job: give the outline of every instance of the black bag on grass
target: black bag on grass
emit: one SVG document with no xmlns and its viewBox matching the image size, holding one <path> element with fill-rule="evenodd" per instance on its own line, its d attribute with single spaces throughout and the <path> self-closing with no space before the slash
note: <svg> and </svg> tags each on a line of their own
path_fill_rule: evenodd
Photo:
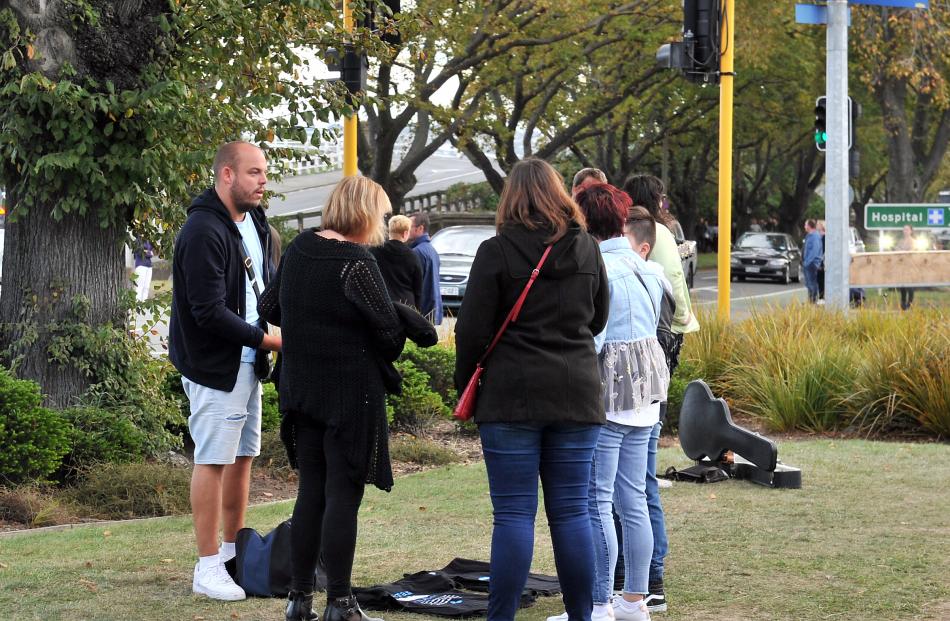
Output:
<svg viewBox="0 0 950 621">
<path fill-rule="evenodd" d="M 292 575 L 290 554 L 291 546 L 291 522 L 287 519 L 266 535 L 262 536 L 253 528 L 243 528 L 238 531 L 235 544 L 237 557 L 226 563 L 226 567 L 236 584 L 242 587 L 248 596 L 267 597 L 285 597 L 290 592 Z M 326 574 L 319 563 L 315 575 L 315 591 L 323 591 L 326 587 Z"/>
</svg>

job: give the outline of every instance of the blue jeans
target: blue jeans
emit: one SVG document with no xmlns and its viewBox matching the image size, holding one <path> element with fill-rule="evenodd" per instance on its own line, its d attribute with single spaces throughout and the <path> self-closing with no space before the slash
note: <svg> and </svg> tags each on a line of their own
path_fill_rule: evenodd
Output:
<svg viewBox="0 0 950 621">
<path fill-rule="evenodd" d="M 806 288 L 808 292 L 809 302 L 815 302 L 818 298 L 819 291 L 818 276 L 818 265 L 803 265 L 803 270 Z"/>
<path fill-rule="evenodd" d="M 649 572 L 649 583 L 654 584 L 662 581 L 664 573 L 664 560 L 668 552 L 668 540 L 666 531 L 664 514 L 660 499 L 656 474 L 656 462 L 659 438 L 663 424 L 662 419 L 652 427 L 649 441 L 646 474 L 646 496 L 653 536 L 653 552 Z"/>
<path fill-rule="evenodd" d="M 556 565 L 566 610 L 570 621 L 589 621 L 593 605 L 591 590 L 594 580 L 594 555 L 587 501 L 591 462 L 600 429 L 599 425 L 522 423 L 483 423 L 479 427 L 493 508 L 494 523 L 490 564 L 490 591 L 487 617 L 489 621 L 512 621 L 515 617 L 532 561 L 539 475 L 543 486 L 545 509 L 550 528 Z"/>
<path fill-rule="evenodd" d="M 648 575 L 653 549 L 653 537 L 646 497 L 646 474 L 649 442 L 653 427 L 636 427 L 609 422 L 602 428 L 595 450 L 590 482 L 589 503 L 591 525 L 594 539 L 596 579 L 593 592 L 593 603 L 606 605 L 610 600 L 618 554 L 618 538 L 613 516 L 615 506 L 621 522 L 624 553 L 624 592 L 645 595 L 648 591 Z"/>
</svg>

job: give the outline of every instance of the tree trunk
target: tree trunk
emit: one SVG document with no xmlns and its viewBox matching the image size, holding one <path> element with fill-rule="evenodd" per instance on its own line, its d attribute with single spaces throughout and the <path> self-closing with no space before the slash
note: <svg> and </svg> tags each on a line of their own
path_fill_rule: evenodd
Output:
<svg viewBox="0 0 950 621">
<path fill-rule="evenodd" d="M 63 334 L 63 324 L 78 323 L 90 326 L 110 325 L 121 326 L 123 322 L 119 293 L 126 284 L 123 261 L 124 230 L 119 225 L 101 229 L 96 218 L 68 215 L 61 220 L 52 218 L 52 205 L 41 205 L 7 223 L 3 259 L 3 285 L 0 291 L 0 317 L 7 328 L 0 336 L 4 350 L 13 353 L 16 375 L 39 383 L 49 405 L 60 408 L 68 405 L 83 393 L 90 382 L 73 364 L 62 365 L 49 362 L 51 343 L 55 348 Z M 83 351 L 71 349 L 68 358 L 82 357 Z M 15 195 L 7 211 L 15 213 Z"/>
</svg>

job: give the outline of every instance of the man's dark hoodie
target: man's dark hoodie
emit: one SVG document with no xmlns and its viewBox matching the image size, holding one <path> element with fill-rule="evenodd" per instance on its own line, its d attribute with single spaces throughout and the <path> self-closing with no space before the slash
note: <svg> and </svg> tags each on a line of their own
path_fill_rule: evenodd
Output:
<svg viewBox="0 0 950 621">
<path fill-rule="evenodd" d="M 609 286 L 606 271 L 596 240 L 574 223 L 555 244 L 526 299 L 517 322 L 511 323 L 486 363 L 478 395 L 475 422 L 569 422 L 587 424 L 605 423 L 598 366 L 593 337 L 606 326 L 609 309 Z M 505 226 L 500 234 L 480 244 L 469 277 L 469 282 L 456 325 L 456 388 L 462 391 L 475 369 L 475 365 L 521 293 L 543 252 L 552 231 L 532 230 L 518 224 Z"/>
<path fill-rule="evenodd" d="M 389 240 L 384 245 L 370 248 L 371 254 L 375 257 L 389 294 L 392 301 L 406 304 L 419 309 L 423 282 L 423 271 L 421 263 L 416 253 L 405 243 L 399 240 Z"/>
<path fill-rule="evenodd" d="M 245 294 L 246 278 L 240 232 L 213 188 L 195 198 L 188 210 L 188 217 L 175 242 L 173 268 L 173 296 L 169 332 L 169 359 L 184 377 L 204 386 L 230 392 L 234 387 L 239 369 L 242 346 L 257 348 L 263 340 L 264 330 L 246 322 Z M 263 274 L 258 276 L 266 284 L 274 271 L 270 261 L 270 235 L 263 209 L 258 206 L 246 215 L 252 218 L 260 238 L 266 267 Z"/>
</svg>

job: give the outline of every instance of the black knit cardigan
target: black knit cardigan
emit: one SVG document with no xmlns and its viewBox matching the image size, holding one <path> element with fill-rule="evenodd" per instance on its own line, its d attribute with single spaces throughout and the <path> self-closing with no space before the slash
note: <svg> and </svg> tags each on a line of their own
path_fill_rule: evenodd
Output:
<svg viewBox="0 0 950 621">
<path fill-rule="evenodd" d="M 279 384 L 280 411 L 292 423 L 299 422 L 302 417 L 324 425 L 347 450 L 351 479 L 360 483 L 371 483 L 384 490 L 390 490 L 393 482 L 388 446 L 388 429 L 385 410 L 386 391 L 381 370 L 399 356 L 405 343 L 405 335 L 374 259 L 366 249 L 354 243 L 326 239 L 309 230 L 299 235 L 285 251 L 276 276 L 261 295 L 258 311 L 264 320 L 281 328 L 283 344 Z"/>
</svg>

